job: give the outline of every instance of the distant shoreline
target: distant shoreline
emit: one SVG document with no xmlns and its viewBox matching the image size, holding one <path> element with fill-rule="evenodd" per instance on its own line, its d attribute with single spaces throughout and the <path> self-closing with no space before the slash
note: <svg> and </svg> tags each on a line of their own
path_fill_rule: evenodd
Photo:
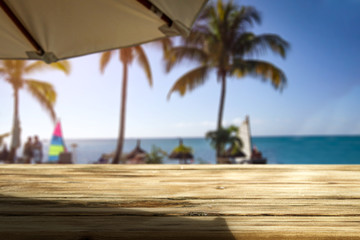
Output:
<svg viewBox="0 0 360 240">
<path fill-rule="evenodd" d="M 268 164 L 360 164 L 360 135 L 314 135 L 310 136 L 298 135 L 293 136 L 254 136 L 252 140 L 254 146 L 256 146 L 268 160 Z M 117 138 L 81 139 L 67 139 L 65 136 L 65 143 L 68 151 L 73 152 L 76 159 L 76 163 L 92 163 L 98 160 L 102 154 L 114 152 L 116 148 Z M 195 163 L 201 163 L 206 162 L 212 164 L 216 163 L 215 151 L 211 146 L 210 142 L 203 137 L 182 137 L 184 145 L 191 147 L 193 151 Z M 179 138 L 175 137 L 173 138 L 140 138 L 141 142 L 141 148 L 150 153 L 154 145 L 169 153 L 179 144 Z M 137 138 L 127 138 L 124 143 L 123 153 L 131 152 L 136 146 Z M 43 141 L 44 153 L 44 161 L 47 157 L 48 149 L 50 141 Z M 176 163 L 176 161 L 166 159 L 165 163 Z M 20 157 L 22 152 L 21 148 L 17 151 Z M 72 147 L 76 143 L 76 148 Z"/>
<path fill-rule="evenodd" d="M 251 137 L 253 138 L 316 138 L 339 137 L 360 137 L 360 134 L 338 134 L 334 135 L 255 135 Z M 127 140 L 134 141 L 139 139 L 142 140 L 172 140 L 181 138 L 184 139 L 205 139 L 205 137 L 204 137 L 198 136 L 200 137 L 142 137 L 134 138 L 136 137 L 125 138 L 125 140 Z M 77 141 L 110 141 L 117 140 L 117 138 L 116 137 L 106 138 L 66 138 L 66 136 L 65 135 L 65 140 Z M 43 141 L 50 141 L 50 139 L 44 138 Z"/>
</svg>

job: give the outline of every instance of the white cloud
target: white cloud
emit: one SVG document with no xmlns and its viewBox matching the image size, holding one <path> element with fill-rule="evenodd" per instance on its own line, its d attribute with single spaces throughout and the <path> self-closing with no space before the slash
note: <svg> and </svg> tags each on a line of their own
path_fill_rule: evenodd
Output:
<svg viewBox="0 0 360 240">
<path fill-rule="evenodd" d="M 211 121 L 202 121 L 200 122 L 179 122 L 174 124 L 175 127 L 178 128 L 195 128 L 202 127 L 200 128 L 207 127 L 214 128 L 216 126 L 215 122 Z"/>
<path fill-rule="evenodd" d="M 242 122 L 243 120 L 244 119 L 239 117 L 234 119 L 230 122 L 235 125 L 240 125 Z"/>
<path fill-rule="evenodd" d="M 178 122 L 180 123 L 175 123 L 174 127 L 175 126 L 177 128 L 184 128 L 193 127 L 194 125 L 194 123 L 190 122 Z"/>
<path fill-rule="evenodd" d="M 204 121 L 200 123 L 200 125 L 206 127 L 210 127 L 214 128 L 216 126 L 215 122 L 211 121 Z"/>
</svg>

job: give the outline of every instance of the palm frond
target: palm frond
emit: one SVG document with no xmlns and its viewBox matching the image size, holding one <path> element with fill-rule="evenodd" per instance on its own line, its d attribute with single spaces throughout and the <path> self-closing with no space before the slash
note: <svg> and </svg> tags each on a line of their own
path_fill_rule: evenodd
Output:
<svg viewBox="0 0 360 240">
<path fill-rule="evenodd" d="M 214 6 L 213 4 L 209 4 L 205 6 L 200 13 L 196 21 L 196 22 L 200 22 L 208 19 L 209 15 L 214 11 Z"/>
<path fill-rule="evenodd" d="M 162 49 L 165 51 L 169 50 L 173 45 L 173 40 L 170 38 L 163 38 L 159 41 L 161 42 Z"/>
<path fill-rule="evenodd" d="M 236 11 L 234 10 L 232 15 L 231 16 L 231 21 L 229 21 L 229 39 L 232 39 L 234 43 L 236 39 L 239 37 L 239 33 L 240 35 L 245 32 L 247 28 L 253 26 L 255 22 L 256 23 L 260 24 L 261 20 L 260 14 L 255 8 L 247 6 L 248 7 L 244 6 L 239 11 L 238 7 Z"/>
<path fill-rule="evenodd" d="M 126 47 L 128 48 L 123 48 L 119 49 L 119 57 L 120 61 L 127 64 L 128 65 L 132 63 L 134 58 L 133 49 L 133 47 Z"/>
<path fill-rule="evenodd" d="M 2 65 L 4 70 L 6 74 L 10 75 L 14 73 L 16 66 L 16 61 L 18 60 L 1 60 L 1 65 Z"/>
<path fill-rule="evenodd" d="M 275 89 L 279 89 L 281 90 L 286 86 L 287 80 L 285 74 L 278 68 L 269 62 L 256 60 L 246 60 L 236 59 L 233 64 L 231 73 L 239 78 L 249 75 L 256 77 L 261 77 L 263 81 L 270 80 Z"/>
<path fill-rule="evenodd" d="M 3 75 L 5 75 L 7 71 L 6 72 L 5 61 L 7 60 L 0 60 L 0 76 Z"/>
<path fill-rule="evenodd" d="M 49 70 L 54 69 L 62 71 L 66 74 L 69 74 L 70 72 L 70 63 L 66 60 L 49 64 L 48 64 L 42 61 L 31 61 L 29 65 L 23 66 L 24 72 L 25 73 L 29 74 L 46 70 Z"/>
<path fill-rule="evenodd" d="M 143 69 L 145 72 L 150 86 L 152 86 L 152 75 L 150 65 L 147 57 L 142 47 L 140 46 L 135 46 L 134 49 L 136 51 L 137 55 L 137 59 L 139 64 Z"/>
<path fill-rule="evenodd" d="M 69 75 L 71 71 L 71 66 L 69 61 L 65 60 L 57 62 L 55 62 L 50 64 L 51 67 L 55 69 L 61 70 L 62 71 L 67 75 Z"/>
<path fill-rule="evenodd" d="M 222 20 L 220 19 L 218 10 L 215 7 L 212 12 L 211 10 L 209 17 L 208 15 L 208 26 L 209 30 L 212 34 L 212 37 L 217 39 L 220 40 L 222 36 L 221 37 L 222 24 Z"/>
<path fill-rule="evenodd" d="M 0 60 L 0 62 L 2 66 L 3 69 L 8 72 L 10 68 L 11 69 L 12 68 L 12 64 L 10 64 L 14 61 L 12 60 Z"/>
<path fill-rule="evenodd" d="M 233 28 L 237 28 L 241 30 L 243 30 L 254 25 L 254 23 L 260 24 L 261 22 L 261 16 L 260 14 L 254 7 L 250 6 L 243 6 L 238 12 L 237 16 L 234 18 L 233 23 Z"/>
<path fill-rule="evenodd" d="M 244 53 L 248 55 L 259 55 L 263 53 L 268 49 L 271 49 L 274 53 L 278 54 L 282 57 L 285 58 L 286 56 L 286 52 L 289 48 L 290 46 L 288 42 L 283 39 L 279 36 L 274 34 L 264 34 L 256 36 L 253 33 L 252 35 L 248 34 L 247 38 L 243 38 L 241 39 L 241 43 L 239 42 L 243 48 L 244 49 Z"/>
<path fill-rule="evenodd" d="M 29 64 L 25 67 L 24 72 L 29 74 L 32 73 L 40 71 L 42 71 L 47 68 L 49 68 L 49 65 L 43 61 L 29 61 Z"/>
<path fill-rule="evenodd" d="M 194 26 L 192 29 L 192 30 L 189 35 L 185 38 L 181 38 L 181 41 L 183 45 L 195 47 L 199 47 L 203 46 L 207 38 L 211 37 L 211 33 L 209 30 L 208 26 L 200 25 L 198 26 Z"/>
<path fill-rule="evenodd" d="M 50 115 L 53 121 L 57 120 L 56 119 L 56 115 L 53 107 L 56 101 L 56 97 L 57 97 L 56 93 L 52 85 L 48 83 L 32 79 L 25 79 L 26 86 L 28 91 L 34 98 L 38 100 L 38 101 Z"/>
<path fill-rule="evenodd" d="M 24 72 L 24 67 L 27 61 L 23 60 L 3 60 L 3 64 L 5 69 L 5 74 L 8 75 L 10 82 L 15 83 L 15 85 L 20 86 L 21 86 L 21 81 L 18 79 L 21 79 Z"/>
<path fill-rule="evenodd" d="M 246 47 L 248 42 L 250 42 L 255 38 L 255 34 L 251 32 L 244 32 L 235 39 L 234 42 L 233 51 L 233 55 L 239 58 L 240 57 L 244 57 L 247 47 Z"/>
<path fill-rule="evenodd" d="M 216 6 L 217 13 L 217 17 L 221 20 L 219 21 L 223 21 L 225 18 L 225 13 L 224 6 L 221 0 L 218 0 L 217 3 L 217 8 Z"/>
<path fill-rule="evenodd" d="M 103 73 L 105 69 L 105 68 L 109 62 L 111 58 L 113 51 L 109 51 L 105 52 L 101 54 L 100 63 L 100 69 L 101 73 Z"/>
<path fill-rule="evenodd" d="M 201 66 L 192 70 L 188 72 L 178 79 L 170 90 L 167 98 L 170 99 L 171 94 L 174 92 L 180 92 L 178 93 L 182 96 L 187 93 L 185 92 L 191 91 L 199 86 L 203 85 L 206 81 L 208 79 L 209 67 L 205 65 L 206 66 Z"/>
<path fill-rule="evenodd" d="M 24 60 L 13 60 L 14 62 L 14 69 L 15 71 L 14 75 L 16 75 L 18 77 L 22 76 L 24 72 L 25 67 L 28 61 Z"/>
<path fill-rule="evenodd" d="M 154 46 L 160 47 L 163 53 L 163 58 L 164 60 L 168 59 L 170 50 L 173 46 L 173 42 L 172 38 L 162 38 L 162 39 L 148 43 L 149 44 L 156 45 Z"/>
<path fill-rule="evenodd" d="M 208 61 L 209 60 L 208 55 L 205 51 L 199 48 L 193 47 L 179 46 L 181 47 L 176 47 L 171 49 L 169 57 L 166 64 L 166 71 L 169 72 L 174 66 L 178 64 L 185 59 L 192 61 L 194 61 L 200 63 L 204 63 Z"/>
<path fill-rule="evenodd" d="M 1 68 L 0 72 L 0 76 L 2 76 L 4 80 L 11 84 L 13 88 L 19 89 L 23 87 L 23 84 L 22 79 L 24 71 L 24 67 L 27 61 L 21 60 L 1 60 L 0 63 Z"/>
</svg>

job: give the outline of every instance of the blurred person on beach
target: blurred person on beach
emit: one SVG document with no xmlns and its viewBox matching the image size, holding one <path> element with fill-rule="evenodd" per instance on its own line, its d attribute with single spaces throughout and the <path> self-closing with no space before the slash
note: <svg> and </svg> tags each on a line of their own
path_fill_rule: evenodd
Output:
<svg viewBox="0 0 360 240">
<path fill-rule="evenodd" d="M 32 138 L 30 137 L 28 137 L 28 139 L 24 146 L 23 150 L 23 154 L 24 162 L 27 163 L 31 163 L 33 156 L 33 147 Z"/>
<path fill-rule="evenodd" d="M 38 164 L 42 163 L 43 153 L 42 144 L 39 140 L 38 136 L 36 134 L 34 137 L 34 142 L 32 146 L 32 148 L 33 158 L 36 164 Z"/>
<path fill-rule="evenodd" d="M 104 164 L 108 163 L 108 157 L 107 159 L 106 154 L 102 154 L 101 156 L 96 163 L 100 164 Z"/>
<path fill-rule="evenodd" d="M 3 147 L 1 152 L 0 153 L 0 162 L 1 160 L 6 161 L 8 158 L 9 152 L 7 148 L 7 145 L 5 144 L 3 144 Z"/>
<path fill-rule="evenodd" d="M 256 159 L 257 158 L 262 158 L 262 154 L 255 145 L 252 150 L 252 158 Z"/>
</svg>

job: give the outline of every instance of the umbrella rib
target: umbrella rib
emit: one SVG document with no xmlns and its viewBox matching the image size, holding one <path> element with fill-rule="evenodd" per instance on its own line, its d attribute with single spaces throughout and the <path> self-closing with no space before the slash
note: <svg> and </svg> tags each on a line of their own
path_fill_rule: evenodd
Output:
<svg viewBox="0 0 360 240">
<path fill-rule="evenodd" d="M 41 56 L 43 56 L 45 52 L 40 45 L 33 37 L 13 12 L 5 2 L 4 0 L 0 0 L 0 5 L 3 10 L 11 20 L 26 38 L 36 50 L 37 54 Z"/>
<path fill-rule="evenodd" d="M 169 17 L 164 13 L 161 10 L 148 0 L 136 0 L 148 9 L 155 13 L 158 16 L 170 27 L 172 26 L 173 22 L 170 17 Z"/>
</svg>

